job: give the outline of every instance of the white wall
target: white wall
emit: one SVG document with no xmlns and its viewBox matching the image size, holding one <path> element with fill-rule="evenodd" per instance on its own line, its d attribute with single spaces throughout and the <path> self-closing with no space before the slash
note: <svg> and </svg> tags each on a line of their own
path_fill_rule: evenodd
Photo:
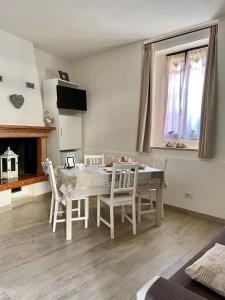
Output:
<svg viewBox="0 0 225 300">
<path fill-rule="evenodd" d="M 217 148 L 216 157 L 221 160 L 225 161 L 225 137 L 224 133 L 225 125 L 225 15 L 224 17 L 220 19 L 219 26 L 219 35 L 218 56 L 218 76 L 217 74 L 218 80 L 218 102 L 217 125 L 218 129 L 217 136 Z"/>
<path fill-rule="evenodd" d="M 156 155 L 168 158 L 168 163 L 167 174 L 169 185 L 165 193 L 165 200 L 169 204 L 215 216 L 225 219 L 225 191 L 223 187 L 225 180 L 225 138 L 224 134 L 225 122 L 225 86 L 224 82 L 225 74 L 225 18 L 221 18 L 219 24 L 219 46 L 218 69 L 219 80 L 218 85 L 218 130 L 217 155 L 213 161 L 200 161 L 197 157 L 197 152 L 182 150 L 153 150 L 151 154 L 138 154 L 135 152 L 139 106 L 141 67 L 142 45 L 139 43 L 116 49 L 84 60 L 73 65 L 73 79 L 88 91 L 88 111 L 83 118 L 84 124 L 84 149 L 88 152 L 104 152 L 110 154 L 116 152 L 119 154 L 126 153 L 143 163 L 150 163 L 152 156 Z M 193 199 L 187 199 L 183 196 L 185 192 L 193 193 Z"/>
<path fill-rule="evenodd" d="M 139 108 L 140 80 L 141 64 L 141 53 L 142 45 L 139 43 L 131 46 L 122 47 L 114 50 L 77 63 L 74 67 L 74 81 L 79 83 L 81 87 L 87 88 L 87 98 L 88 111 L 84 115 L 83 131 L 84 129 L 83 143 L 85 148 L 114 151 L 134 151 L 136 143 L 137 124 L 138 124 L 137 112 Z"/>
<path fill-rule="evenodd" d="M 0 30 L 0 75 L 3 76 L 3 82 L 0 82 L 0 97 L 1 101 L 0 118 L 0 124 L 31 125 L 44 125 L 43 118 L 43 110 L 41 92 L 42 80 L 48 78 L 53 78 L 58 76 L 57 72 L 59 68 L 68 72 L 69 65 L 62 60 L 34 48 L 32 43 Z M 48 181 L 27 186 L 22 188 L 21 197 L 28 193 L 36 196 L 48 192 L 49 188 Z M 11 103 L 8 96 L 12 94 L 19 94 L 23 95 L 25 100 L 24 104 L 20 109 L 16 109 Z M 0 207 L 11 204 L 12 200 L 11 190 L 0 192 Z M 35 85 L 35 89 L 29 89 L 25 87 L 25 81 L 33 82 Z"/>
<path fill-rule="evenodd" d="M 58 70 L 62 70 L 69 73 L 70 69 L 70 64 L 67 62 L 59 58 L 35 48 L 34 49 L 36 62 L 40 87 L 42 87 L 42 83 L 44 79 L 58 78 Z"/>
<path fill-rule="evenodd" d="M 0 31 L 0 72 L 3 77 L 3 82 L 0 82 L 0 97 L 1 101 L 0 118 L 0 124 L 32 125 L 43 125 L 43 112 L 36 64 L 34 54 L 33 44 L 8 33 Z M 9 100 L 11 94 L 18 94 L 23 95 L 25 100 L 24 104 L 20 109 L 16 109 Z M 25 81 L 33 82 L 35 85 L 35 89 L 30 89 L 25 87 Z"/>
</svg>

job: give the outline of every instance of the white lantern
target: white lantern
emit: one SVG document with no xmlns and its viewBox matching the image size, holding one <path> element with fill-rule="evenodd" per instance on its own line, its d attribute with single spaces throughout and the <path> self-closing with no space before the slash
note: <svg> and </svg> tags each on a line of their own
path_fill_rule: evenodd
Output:
<svg viewBox="0 0 225 300">
<path fill-rule="evenodd" d="M 8 147 L 5 153 L 0 156 L 1 174 L 1 179 L 6 179 L 8 180 L 19 177 L 18 176 L 18 155 L 17 155 Z"/>
</svg>

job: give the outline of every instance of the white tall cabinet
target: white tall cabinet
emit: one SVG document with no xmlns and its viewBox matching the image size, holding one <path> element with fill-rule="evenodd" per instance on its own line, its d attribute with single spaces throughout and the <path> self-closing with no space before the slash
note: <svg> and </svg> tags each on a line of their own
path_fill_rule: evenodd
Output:
<svg viewBox="0 0 225 300">
<path fill-rule="evenodd" d="M 54 165 L 58 165 L 63 163 L 61 158 L 65 157 L 67 152 L 72 153 L 77 151 L 81 151 L 82 145 L 82 126 L 81 113 L 73 110 L 63 110 L 57 108 L 57 85 L 61 85 L 66 86 L 73 88 L 78 88 L 78 85 L 71 83 L 58 79 L 48 79 L 43 81 L 43 91 L 44 107 L 44 111 L 49 111 L 50 116 L 54 118 L 54 126 L 57 128 L 51 134 L 48 139 L 48 145 L 47 149 L 48 157 L 53 161 Z"/>
<path fill-rule="evenodd" d="M 82 145 L 81 144 L 81 116 L 79 115 L 71 115 L 73 116 L 67 115 L 61 115 L 60 113 L 59 118 L 59 126 L 60 130 L 59 139 L 59 149 L 60 151 L 64 151 L 72 149 L 80 149 Z"/>
</svg>

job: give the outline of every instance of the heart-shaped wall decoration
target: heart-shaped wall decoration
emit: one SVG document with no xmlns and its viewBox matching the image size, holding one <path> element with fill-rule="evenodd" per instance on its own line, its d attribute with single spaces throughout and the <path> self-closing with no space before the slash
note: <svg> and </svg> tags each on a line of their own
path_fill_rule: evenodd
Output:
<svg viewBox="0 0 225 300">
<path fill-rule="evenodd" d="M 14 95 L 10 95 L 10 97 L 9 97 L 11 102 L 14 106 L 15 108 L 20 109 L 24 103 L 24 97 L 22 95 L 12 94 Z"/>
</svg>

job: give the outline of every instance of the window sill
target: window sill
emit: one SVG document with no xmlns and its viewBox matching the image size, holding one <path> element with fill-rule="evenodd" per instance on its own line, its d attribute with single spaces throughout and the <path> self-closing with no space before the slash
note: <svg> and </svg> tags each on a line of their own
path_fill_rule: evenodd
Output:
<svg viewBox="0 0 225 300">
<path fill-rule="evenodd" d="M 157 146 L 153 146 L 150 148 L 155 149 L 170 150 L 186 151 L 198 151 L 198 150 L 197 148 L 193 148 L 189 147 L 190 148 L 186 147 L 188 148 L 177 148 L 173 147 Z"/>
</svg>

